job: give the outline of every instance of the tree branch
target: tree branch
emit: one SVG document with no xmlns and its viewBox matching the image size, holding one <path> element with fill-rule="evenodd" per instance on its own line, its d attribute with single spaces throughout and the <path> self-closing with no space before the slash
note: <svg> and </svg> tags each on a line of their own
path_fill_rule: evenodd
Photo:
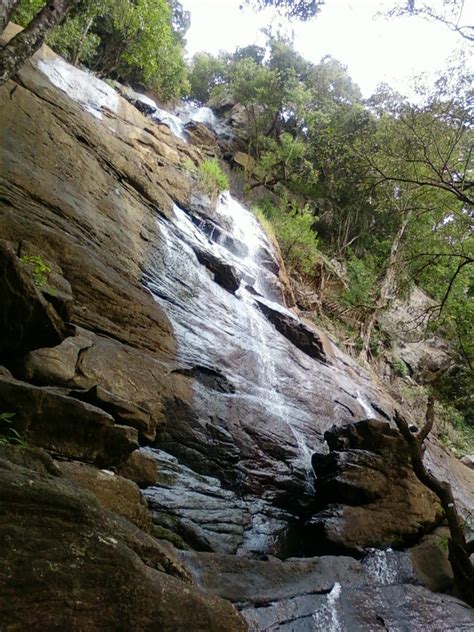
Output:
<svg viewBox="0 0 474 632">
<path fill-rule="evenodd" d="M 56 26 L 62 22 L 71 9 L 78 5 L 80 0 L 50 0 L 35 17 L 26 28 L 13 37 L 7 45 L 0 49 L 0 86 L 4 84 L 7 80 L 14 77 L 28 59 L 40 48 L 50 31 Z"/>
</svg>

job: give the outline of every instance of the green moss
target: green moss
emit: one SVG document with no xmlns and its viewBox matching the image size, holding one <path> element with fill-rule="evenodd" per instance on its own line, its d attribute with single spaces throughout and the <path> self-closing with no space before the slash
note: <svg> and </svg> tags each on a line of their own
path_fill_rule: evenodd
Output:
<svg viewBox="0 0 474 632">
<path fill-rule="evenodd" d="M 44 261 L 41 255 L 25 255 L 20 258 L 21 263 L 27 268 L 31 275 L 34 283 L 37 287 L 41 288 L 46 286 L 49 276 L 52 271 L 51 266 Z"/>
<path fill-rule="evenodd" d="M 177 534 L 170 530 L 165 528 L 158 525 L 152 525 L 151 530 L 151 535 L 157 539 L 165 540 L 170 542 L 177 548 L 183 550 L 187 550 L 189 548 L 182 538 Z"/>
</svg>

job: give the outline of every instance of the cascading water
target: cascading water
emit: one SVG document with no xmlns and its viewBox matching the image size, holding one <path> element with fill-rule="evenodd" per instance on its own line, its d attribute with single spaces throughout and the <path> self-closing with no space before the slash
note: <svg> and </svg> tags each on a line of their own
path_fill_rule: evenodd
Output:
<svg viewBox="0 0 474 632">
<path fill-rule="evenodd" d="M 396 556 L 393 550 L 389 548 L 385 550 L 374 549 L 370 550 L 363 563 L 369 575 L 381 585 L 389 585 L 397 583 L 399 579 L 399 570 Z"/>
<path fill-rule="evenodd" d="M 217 426 L 215 432 L 236 432 L 237 423 L 249 438 L 241 444 L 250 455 L 244 461 L 247 475 L 264 477 L 267 454 L 274 469 L 276 454 L 294 454 L 291 460 L 276 461 L 282 474 L 273 479 L 275 485 L 289 486 L 298 485 L 301 491 L 312 492 L 314 479 L 311 464 L 312 452 L 324 450 L 321 430 L 325 419 L 333 419 L 339 415 L 347 420 L 347 410 L 359 395 L 360 382 L 355 384 L 339 366 L 320 363 L 296 347 L 275 329 L 259 307 L 260 302 L 297 325 L 300 321 L 284 304 L 277 263 L 272 246 L 255 217 L 227 192 L 219 197 L 216 208 L 189 214 L 175 206 L 171 222 L 161 217 L 158 221 L 163 240 L 156 247 L 151 264 L 145 277 L 145 283 L 166 312 L 173 326 L 178 347 L 178 360 L 188 367 L 201 367 L 224 374 L 231 385 L 227 392 L 208 391 L 200 384 L 195 384 L 193 408 Z M 220 286 L 195 253 L 203 253 L 235 271 L 240 279 L 240 287 L 233 293 Z M 347 392 L 345 407 L 339 405 Z M 341 394 L 334 398 L 335 385 Z M 228 456 L 224 453 L 219 456 L 224 460 Z"/>
<path fill-rule="evenodd" d="M 313 628 L 315 631 L 334 632 L 345 632 L 345 629 L 342 625 L 339 618 L 337 607 L 341 592 L 341 586 L 337 581 L 331 590 L 328 594 L 324 605 L 316 610 L 312 616 Z"/>
<path fill-rule="evenodd" d="M 254 216 L 227 193 L 219 197 L 215 218 L 218 228 L 206 235 L 204 222 L 197 225 L 180 209 L 175 207 L 172 223 L 159 219 L 163 239 L 157 268 L 179 270 L 179 287 L 165 274 L 157 272 L 148 276 L 147 285 L 170 315 L 180 347 L 181 358 L 184 362 L 222 368 L 236 386 L 239 397 L 244 397 L 249 405 L 260 410 L 260 414 L 271 415 L 288 429 L 300 470 L 304 471 L 308 486 L 312 484 L 311 455 L 314 450 L 309 446 L 307 437 L 311 422 L 310 413 L 298 408 L 282 391 L 287 376 L 277 368 L 274 358 L 280 358 L 282 350 L 278 350 L 279 335 L 256 306 L 255 294 L 277 309 L 287 312 L 280 294 L 279 303 L 275 303 L 275 288 L 279 283 L 275 275 L 262 267 L 261 261 L 272 259 L 272 247 Z M 223 289 L 213 281 L 205 267 L 199 264 L 194 253 L 195 248 L 203 249 L 234 267 L 242 280 L 239 290 L 233 295 Z M 243 358 L 241 375 L 235 373 L 235 364 L 228 363 L 228 358 L 237 352 Z M 204 329 L 194 318 L 202 320 L 205 313 L 209 314 Z M 233 396 L 228 396 L 228 405 L 232 406 Z M 300 426 L 302 422 L 307 425 L 306 430 Z"/>
</svg>

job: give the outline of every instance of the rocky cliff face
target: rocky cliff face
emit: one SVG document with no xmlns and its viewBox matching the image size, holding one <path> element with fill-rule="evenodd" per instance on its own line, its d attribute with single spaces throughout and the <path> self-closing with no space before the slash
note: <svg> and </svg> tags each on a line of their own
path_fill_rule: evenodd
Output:
<svg viewBox="0 0 474 632">
<path fill-rule="evenodd" d="M 369 548 L 411 545 L 437 526 L 441 518 L 438 504 L 409 475 L 403 455 L 386 465 L 393 432 L 387 429 L 394 405 L 378 383 L 311 324 L 302 321 L 288 306 L 289 291 L 279 256 L 251 213 L 227 192 L 212 202 L 200 193 L 189 166 L 203 160 L 216 137 L 198 122 L 178 138 L 151 108 L 147 118 L 104 83 L 73 69 L 45 48 L 1 92 L 0 208 L 2 324 L 0 390 L 0 412 L 15 412 L 15 426 L 30 446 L 37 445 L 56 459 L 72 461 L 59 467 L 41 457 L 6 449 L 0 477 L 8 485 L 0 525 L 10 539 L 5 581 L 10 587 L 0 601 L 0 624 L 7 630 L 21 629 L 35 617 L 39 629 L 73 625 L 77 630 L 122 629 L 179 630 L 375 630 L 391 624 L 426 630 L 435 608 L 441 629 L 472 629 L 472 613 L 454 598 L 435 595 L 417 584 L 429 586 L 406 555 L 389 573 L 386 553 L 381 554 L 379 575 L 370 564 L 343 557 L 285 561 L 255 559 L 347 552 L 363 557 Z M 434 470 L 453 483 L 463 509 L 474 508 L 474 475 L 433 443 L 429 456 Z M 388 438 L 384 444 L 357 442 L 329 453 L 324 433 L 334 426 L 343 429 L 364 418 L 376 419 L 372 431 Z M 51 559 L 23 541 L 47 542 L 44 500 L 52 533 L 70 534 Z M 38 256 L 53 269 L 39 288 L 25 273 L 25 263 Z M 408 508 L 411 519 L 384 529 L 391 516 Z M 169 543 L 165 547 L 153 536 L 165 537 L 188 551 L 179 556 Z M 154 520 L 151 526 L 135 482 L 142 487 Z M 43 605 L 60 599 L 65 606 L 47 614 Z M 61 581 L 68 563 L 75 569 L 71 582 Z M 112 580 L 99 570 L 104 563 L 114 568 Z M 20 481 L 33 481 L 27 495 Z M 21 528 L 8 530 L 21 514 Z M 36 560 L 27 575 L 22 570 L 30 560 Z M 118 513 L 125 526 L 114 531 Z M 312 460 L 321 482 L 316 488 Z M 83 542 L 98 542 L 90 552 Z M 97 474 L 97 466 L 113 473 Z M 30 592 L 41 581 L 41 592 Z"/>
</svg>

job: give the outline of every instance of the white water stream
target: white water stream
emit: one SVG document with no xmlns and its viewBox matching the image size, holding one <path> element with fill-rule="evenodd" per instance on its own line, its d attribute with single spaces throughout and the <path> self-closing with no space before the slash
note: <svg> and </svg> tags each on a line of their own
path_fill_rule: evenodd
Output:
<svg viewBox="0 0 474 632">
<path fill-rule="evenodd" d="M 341 594 L 341 586 L 337 581 L 331 590 L 328 594 L 326 604 L 322 607 L 317 609 L 312 616 L 315 632 L 345 632 L 340 621 L 337 608 L 339 599 Z"/>
<path fill-rule="evenodd" d="M 306 482 L 309 490 L 312 486 L 311 454 L 323 448 L 322 432 L 335 422 L 346 423 L 360 414 L 360 408 L 368 415 L 373 416 L 367 393 L 370 382 L 351 361 L 338 350 L 333 349 L 334 363 L 323 364 L 308 356 L 277 331 L 258 306 L 257 300 L 298 324 L 298 318 L 285 307 L 273 248 L 254 215 L 228 194 L 220 195 L 216 210 L 210 209 L 203 215 L 190 215 L 175 206 L 172 220 L 158 219 L 162 239 L 152 247 L 144 282 L 167 313 L 174 330 L 180 362 L 185 366 L 202 366 L 221 373 L 234 387 L 225 393 L 200 393 L 203 413 L 223 419 L 239 419 L 243 430 L 255 443 L 255 450 L 270 454 L 269 467 L 274 467 L 282 454 L 281 470 L 285 478 L 296 469 Z M 40 57 L 36 63 L 39 70 L 57 87 L 65 92 L 95 117 L 102 118 L 104 110 L 118 113 L 121 99 L 115 90 L 92 74 L 73 67 L 60 58 Z M 184 103 L 174 114 L 157 108 L 153 116 L 169 125 L 173 132 L 182 139 L 186 138 L 185 124 L 192 120 L 212 126 L 219 132 L 219 123 L 209 109 Z M 196 257 L 196 249 L 206 252 L 234 269 L 241 280 L 239 289 L 233 294 L 216 283 L 212 274 Z M 147 96 L 134 94 L 151 110 L 157 105 Z"/>
<path fill-rule="evenodd" d="M 160 268 L 183 272 L 177 276 L 182 287 L 160 275 L 149 279 L 148 286 L 160 302 L 164 300 L 179 342 L 183 361 L 225 367 L 227 342 L 240 350 L 245 359 L 242 364 L 242 375 L 235 375 L 235 365 L 229 368 L 233 381 L 239 385 L 240 397 L 245 396 L 252 405 L 256 405 L 286 426 L 309 491 L 313 484 L 311 462 L 313 448 L 309 445 L 303 428 L 298 423 L 298 419 L 310 424 L 312 418 L 301 409 L 296 411 L 293 403 L 281 392 L 285 375 L 280 375 L 275 362 L 275 344 L 279 336 L 257 306 L 255 295 L 272 307 L 295 318 L 284 306 L 281 297 L 279 303 L 274 301 L 277 278 L 273 275 L 272 284 L 268 280 L 272 275 L 261 266 L 262 259 L 271 259 L 271 244 L 253 215 L 226 192 L 220 196 L 216 210 L 216 228 L 206 231 L 206 222 L 194 223 L 184 211 L 175 206 L 171 223 L 158 219 L 163 239 Z M 243 281 L 235 295 L 224 290 L 213 281 L 208 270 L 197 261 L 193 248 L 205 250 L 220 260 L 234 267 Z M 198 326 L 196 332 L 190 321 L 190 311 L 195 315 L 209 314 L 207 327 Z M 216 363 L 216 350 L 220 357 L 220 363 Z M 219 315 L 218 320 L 213 320 L 213 315 Z M 285 346 L 289 343 L 283 338 Z"/>
</svg>

